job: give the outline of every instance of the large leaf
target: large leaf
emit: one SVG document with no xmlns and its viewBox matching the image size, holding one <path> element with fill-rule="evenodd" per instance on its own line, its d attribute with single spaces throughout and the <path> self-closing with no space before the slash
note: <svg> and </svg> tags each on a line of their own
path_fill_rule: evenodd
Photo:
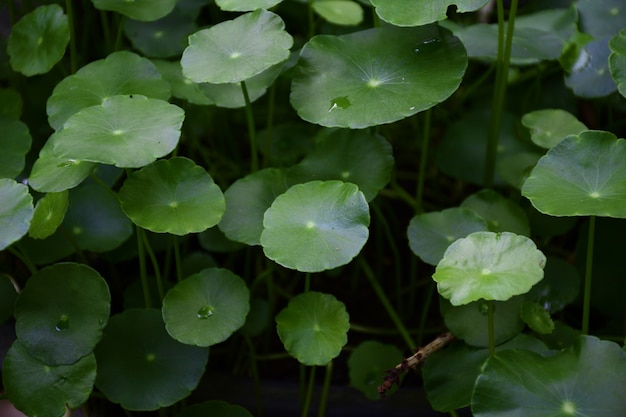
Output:
<svg viewBox="0 0 626 417">
<path fill-rule="evenodd" d="M 96 361 L 94 355 L 90 354 L 69 365 L 51 366 L 31 356 L 19 340 L 11 346 L 4 360 L 2 376 L 7 396 L 13 405 L 28 416 L 59 417 L 66 415 L 66 406 L 77 408 L 87 401 L 92 391 L 96 374 Z"/>
<path fill-rule="evenodd" d="M 159 309 L 130 309 L 111 318 L 101 341 L 96 348 L 95 352 L 98 363 L 98 373 L 95 386 L 112 402 L 119 403 L 127 410 L 141 411 L 152 410 L 171 405 L 186 397 L 197 385 L 204 371 L 208 358 L 208 349 L 183 344 L 171 338 L 167 333 Z"/>
<path fill-rule="evenodd" d="M 585 131 L 576 136 L 570 136 L 548 151 L 546 155 L 540 159 L 523 186 L 522 192 L 540 212 L 554 216 L 577 216 L 592 215 L 625 218 L 626 212 L 626 141 L 615 137 L 612 133 L 601 131 Z"/>
<path fill-rule="evenodd" d="M 93 269 L 84 265 L 69 263 L 59 263 L 41 270 L 32 276 L 18 298 L 15 309 L 16 323 L 16 334 L 21 342 L 31 355 L 49 365 L 70 364 L 89 354 L 100 340 L 110 312 L 110 296 L 107 284 L 101 276 Z"/>
<path fill-rule="evenodd" d="M 626 29 L 623 29 L 620 33 L 609 41 L 609 47 L 611 51 L 609 58 L 609 69 L 614 80 L 618 87 L 619 93 L 626 97 Z"/>
<path fill-rule="evenodd" d="M 467 58 L 463 45 L 447 30 L 434 25 L 413 28 L 401 28 L 388 26 L 339 36 L 321 35 L 313 37 L 303 48 L 295 71 L 291 92 L 291 103 L 304 120 L 326 126 L 361 128 L 397 121 L 429 108 L 448 98 L 458 87 L 467 65 Z"/>
<path fill-rule="evenodd" d="M 376 13 L 384 20 L 396 26 L 418 26 L 446 19 L 448 7 L 455 4 L 457 12 L 469 12 L 477 10 L 487 4 L 488 0 L 371 0 L 372 5 L 376 7 Z"/>
<path fill-rule="evenodd" d="M 281 311 L 276 317 L 277 330 L 280 338 L 289 354 L 305 365 L 326 365 L 329 361 L 338 356 L 342 348 L 347 342 L 347 334 L 349 327 L 349 317 L 344 304 L 331 295 L 317 292 L 307 292 L 298 295 L 291 300 L 286 308 Z"/>
<path fill-rule="evenodd" d="M 2 134 L 0 137 L 0 149 L 3 149 L 0 153 L 0 178 L 16 178 L 22 171 L 25 164 L 25 157 L 30 148 L 32 140 L 27 126 L 20 121 L 2 117 L 0 117 L 0 130 Z"/>
<path fill-rule="evenodd" d="M 514 296 L 528 292 L 533 285 L 542 279 L 546 258 L 536 247 L 533 241 L 526 237 L 507 232 L 500 233 L 486 232 L 475 232 L 464 238 L 458 240 L 450 245 L 436 268 L 433 278 L 437 283 L 439 293 L 456 306 L 482 299 L 504 301 Z"/>
<path fill-rule="evenodd" d="M 3 203 L 0 206 L 0 237 L 0 250 L 2 250 L 16 241 L 26 234 L 34 212 L 32 196 L 28 192 L 28 187 L 13 180 L 0 178 L 0 199 Z"/>
<path fill-rule="evenodd" d="M 62 58 L 70 38 L 68 20 L 61 7 L 56 4 L 40 6 L 20 19 L 12 28 L 8 39 L 7 48 L 12 68 L 27 76 L 46 73 Z"/>
<path fill-rule="evenodd" d="M 211 27 L 192 34 L 189 38 L 189 45 L 185 50 L 181 59 L 184 75 L 196 82 L 221 83 L 237 83 L 248 79 L 262 72 L 272 66 L 286 60 L 289 56 L 289 50 L 293 43 L 293 39 L 284 29 L 284 23 L 278 15 L 262 9 L 242 15 L 232 20 L 223 22 Z"/>
<path fill-rule="evenodd" d="M 347 264 L 360 252 L 369 235 L 368 227 L 370 219 L 368 206 L 364 196 L 354 184 L 337 181 L 314 181 L 294 186 L 276 198 L 264 216 L 264 227 L 260 241 L 267 257 L 286 267 L 305 272 L 317 272 Z"/>
<path fill-rule="evenodd" d="M 168 292 L 163 301 L 162 313 L 168 333 L 175 339 L 186 344 L 201 346 L 210 346 L 226 340 L 235 331 L 243 326 L 250 307 L 249 300 L 249 292 L 244 281 L 229 270 L 216 268 L 209 268 L 191 276 L 180 282 Z"/>
<path fill-rule="evenodd" d="M 73 115 L 65 124 L 63 129 L 52 136 L 52 153 L 57 157 L 104 163 L 126 168 L 142 167 L 171 152 L 177 146 L 184 117 L 183 109 L 164 101 L 137 95 L 120 95 L 110 97 L 101 104 L 86 108 Z"/>
<path fill-rule="evenodd" d="M 134 0 L 130 1 L 126 0 L 91 0 L 97 9 L 113 11 L 120 13 L 133 19 L 143 21 L 153 21 L 162 18 L 171 12 L 174 8 L 176 4 L 176 0 Z"/>
<path fill-rule="evenodd" d="M 102 104 L 112 96 L 135 94 L 157 99 L 166 100 L 170 98 L 170 87 L 150 61 L 133 53 L 126 51 L 119 51 L 109 55 L 104 59 L 91 62 L 80 69 L 74 74 L 67 77 L 57 84 L 47 102 L 46 109 L 50 125 L 56 130 L 60 130 L 68 119 L 77 112 L 88 107 Z"/>
<path fill-rule="evenodd" d="M 130 175 L 120 190 L 119 197 L 123 210 L 134 223 L 149 230 L 160 233 L 165 232 L 180 235 L 196 232 L 201 232 L 217 224 L 223 215 L 225 208 L 224 196 L 209 174 L 202 168 L 189 159 L 181 157 L 176 157 L 169 160 L 160 160 Z"/>
<path fill-rule="evenodd" d="M 545 357 L 531 351 L 514 349 L 499 352 L 488 360 L 476 382 L 472 403 L 473 414 L 477 417 L 506 417 L 514 415 L 519 417 L 564 416 L 585 417 L 589 416 L 622 417 L 626 408 L 626 398 L 623 394 L 621 388 L 626 382 L 626 353 L 615 343 L 589 336 L 580 337 L 575 345 L 557 354 Z"/>
</svg>

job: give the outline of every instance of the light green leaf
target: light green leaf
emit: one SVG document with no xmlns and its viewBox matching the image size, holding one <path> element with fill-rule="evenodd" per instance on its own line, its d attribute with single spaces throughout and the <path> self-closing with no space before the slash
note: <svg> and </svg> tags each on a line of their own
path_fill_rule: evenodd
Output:
<svg viewBox="0 0 626 417">
<path fill-rule="evenodd" d="M 555 326 L 549 313 L 543 306 L 536 302 L 532 301 L 525 301 L 521 310 L 521 318 L 532 330 L 540 334 L 550 334 L 554 330 Z"/>
<path fill-rule="evenodd" d="M 487 4 L 488 0 L 382 0 L 371 0 L 372 5 L 376 8 L 376 13 L 384 20 L 396 26 L 418 26 L 446 19 L 448 7 L 455 4 L 457 12 L 463 13 L 477 10 Z"/>
<path fill-rule="evenodd" d="M 312 3 L 312 7 L 315 12 L 329 22 L 338 25 L 352 26 L 360 24 L 363 20 L 363 8 L 357 3 L 350 0 L 319 0 Z"/>
<path fill-rule="evenodd" d="M 531 130 L 531 140 L 537 145 L 546 149 L 550 149 L 566 137 L 570 135 L 576 135 L 588 128 L 569 112 L 559 109 L 544 109 L 535 111 L 525 114 L 522 118 L 522 124 Z"/>
<path fill-rule="evenodd" d="M 228 11 L 238 11 L 240 12 L 253 11 L 257 9 L 269 9 L 274 6 L 282 2 L 282 0 L 216 0 L 216 4 L 223 10 Z"/>
<path fill-rule="evenodd" d="M 43 239 L 53 234 L 61 224 L 66 213 L 69 203 L 67 190 L 62 192 L 50 193 L 46 194 L 37 202 L 32 220 L 29 229 L 29 236 L 35 239 Z"/>
<path fill-rule="evenodd" d="M 49 153 L 52 146 L 44 146 L 39 157 L 33 165 L 29 179 L 29 185 L 38 192 L 60 192 L 77 186 L 86 178 L 87 178 L 97 165 L 96 163 L 77 160 L 69 158 L 59 158 L 54 156 Z"/>
<path fill-rule="evenodd" d="M 173 62 L 161 60 L 152 60 L 152 62 L 161 74 L 164 80 L 169 82 L 174 97 L 186 100 L 193 104 L 204 105 L 214 104 L 201 90 L 200 85 L 194 82 L 188 78 L 183 76 L 181 67 L 179 62 Z"/>
</svg>

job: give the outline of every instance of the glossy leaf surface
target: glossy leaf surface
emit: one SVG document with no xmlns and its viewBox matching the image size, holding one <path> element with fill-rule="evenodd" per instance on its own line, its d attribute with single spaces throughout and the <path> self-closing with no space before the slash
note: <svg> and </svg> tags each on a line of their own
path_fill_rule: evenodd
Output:
<svg viewBox="0 0 626 417">
<path fill-rule="evenodd" d="M 286 267 L 305 272 L 317 272 L 347 264 L 358 254 L 369 236 L 369 207 L 362 192 L 353 184 L 336 181 L 313 181 L 293 186 L 276 198 L 265 214 L 263 223 L 264 227 L 260 240 L 267 257 Z"/>
<path fill-rule="evenodd" d="M 432 25 L 413 28 L 383 27 L 339 36 L 323 35 L 315 36 L 303 47 L 295 72 L 291 90 L 291 102 L 301 118 L 309 122 L 331 127 L 362 128 L 397 121 L 427 109 L 448 98 L 458 87 L 467 65 L 467 58 L 463 45 L 445 29 Z"/>
<path fill-rule="evenodd" d="M 29 179 L 29 185 L 34 189 L 40 192 L 60 192 L 75 187 L 88 177 L 97 165 L 93 162 L 82 161 L 70 158 L 59 158 L 43 150 L 37 160 L 33 164 Z M 51 149 L 51 147 L 45 147 L 42 149 Z"/>
<path fill-rule="evenodd" d="M 456 5 L 456 11 L 461 13 L 474 11 L 480 9 L 489 1 L 485 0 L 378 0 L 371 0 L 372 4 L 376 9 L 376 13 L 384 20 L 396 26 L 418 26 L 446 19 L 448 8 L 452 5 Z"/>
<path fill-rule="evenodd" d="M 32 196 L 28 192 L 28 187 L 13 180 L 0 178 L 0 199 L 3 203 L 0 207 L 0 228 L 3 232 L 0 235 L 0 251 L 19 239 L 27 233 L 34 212 Z"/>
</svg>

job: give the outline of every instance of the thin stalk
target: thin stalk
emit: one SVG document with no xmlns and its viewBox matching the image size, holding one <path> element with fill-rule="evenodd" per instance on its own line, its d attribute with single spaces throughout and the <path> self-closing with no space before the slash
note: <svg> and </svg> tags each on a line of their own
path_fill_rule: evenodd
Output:
<svg viewBox="0 0 626 417">
<path fill-rule="evenodd" d="M 431 280 L 428 288 L 426 294 L 426 298 L 424 301 L 422 308 L 419 325 L 419 331 L 417 337 L 417 341 L 418 345 L 422 345 L 424 340 L 424 332 L 428 315 L 428 312 L 432 303 L 432 300 L 435 289 L 434 281 Z"/>
<path fill-rule="evenodd" d="M 143 241 L 144 247 L 152 264 L 156 280 L 157 288 L 160 300 L 164 299 L 164 290 L 161 275 L 161 270 L 153 250 L 151 246 L 147 236 L 144 230 L 140 229 L 141 230 L 140 234 Z"/>
<path fill-rule="evenodd" d="M 302 409 L 301 417 L 306 417 L 309 415 L 309 411 L 312 399 L 315 379 L 316 367 L 311 365 L 307 389 L 306 392 Z"/>
<path fill-rule="evenodd" d="M 309 0 L 308 3 L 307 17 L 308 19 L 308 39 L 311 39 L 315 34 L 315 26 L 314 11 L 313 6 L 314 0 Z"/>
<path fill-rule="evenodd" d="M 363 258 L 359 258 L 360 265 L 364 273 L 384 308 L 408 346 L 411 350 L 415 350 L 417 347 L 413 341 L 409 333 L 396 312 L 376 278 L 372 270 L 368 264 Z"/>
<path fill-rule="evenodd" d="M 14 247 L 10 246 L 6 249 L 11 253 L 19 259 L 27 268 L 31 274 L 35 274 L 38 270 L 35 264 L 25 255 L 20 251 Z"/>
<path fill-rule="evenodd" d="M 486 151 L 486 156 L 484 176 L 484 185 L 487 189 L 492 187 L 494 178 L 497 153 L 504 101 L 507 85 L 513 34 L 518 0 L 512 0 L 509 11 L 509 18 L 506 39 L 504 39 L 504 11 L 503 0 L 498 0 L 497 4 L 498 8 L 498 50 L 496 74 L 496 82 L 492 104 L 487 140 Z"/>
<path fill-rule="evenodd" d="M 276 93 L 276 84 L 274 83 L 270 88 L 268 97 L 267 112 L 267 117 L 265 134 L 264 141 L 265 148 L 270 156 L 271 154 L 272 133 L 274 122 L 275 107 Z"/>
<path fill-rule="evenodd" d="M 173 236 L 174 261 L 175 264 L 177 281 L 179 282 L 183 280 L 182 260 L 181 260 L 179 240 L 178 240 L 177 236 Z"/>
<path fill-rule="evenodd" d="M 72 0 L 66 0 L 66 11 L 68 20 L 68 24 L 70 36 L 70 65 L 71 73 L 74 74 L 77 70 L 77 53 L 75 32 L 75 28 L 73 14 L 74 16 L 73 9 Z"/>
<path fill-rule="evenodd" d="M 491 358 L 495 353 L 495 344 L 494 323 L 494 310 L 495 308 L 493 300 L 488 300 L 488 332 L 489 354 Z"/>
<path fill-rule="evenodd" d="M 142 286 L 144 301 L 146 308 L 151 308 L 152 304 L 149 289 L 146 267 L 145 253 L 143 243 L 144 242 L 141 236 L 141 228 L 137 226 L 136 229 L 136 233 L 138 249 L 138 255 L 140 274 L 140 279 Z"/>
<path fill-rule="evenodd" d="M 244 98 L 245 104 L 245 111 L 248 129 L 249 139 L 250 143 L 251 163 L 251 172 L 256 172 L 259 167 L 257 151 L 256 132 L 253 114 L 248 92 L 245 81 L 243 81 L 239 84 L 241 84 L 242 93 Z"/>
<path fill-rule="evenodd" d="M 306 292 L 310 291 L 310 287 L 311 275 L 309 272 L 306 272 L 305 275 L 305 279 L 304 292 Z"/>
<path fill-rule="evenodd" d="M 330 388 L 330 384 L 332 375 L 333 364 L 332 359 L 326 366 L 325 374 L 321 394 L 319 404 L 318 413 L 318 417 L 324 417 L 326 413 L 327 404 L 328 396 Z"/>
<path fill-rule="evenodd" d="M 586 258 L 585 279 L 583 304 L 582 333 L 584 335 L 588 334 L 589 330 L 590 311 L 591 299 L 592 272 L 593 266 L 594 239 L 595 231 L 595 226 L 596 216 L 590 216 L 589 223 Z"/>
<path fill-rule="evenodd" d="M 125 20 L 125 16 L 121 14 L 118 20 L 118 28 L 114 47 L 114 51 L 118 51 L 122 48 L 121 47 L 123 36 L 123 28 Z"/>
<path fill-rule="evenodd" d="M 254 382 L 255 393 L 257 406 L 257 410 L 256 417 L 262 417 L 263 403 L 263 399 L 261 393 L 261 387 L 257 364 L 256 350 L 252 341 L 248 335 L 244 335 L 245 340 L 248 346 L 250 358 L 250 366 L 252 375 Z"/>
<path fill-rule="evenodd" d="M 417 213 L 421 213 L 424 211 L 423 206 L 423 195 L 427 163 L 428 161 L 428 151 L 431 127 L 432 113 L 431 109 L 428 109 L 424 114 L 424 124 L 422 134 L 422 141 L 420 162 L 416 193 L 417 207 L 418 208 Z"/>
<path fill-rule="evenodd" d="M 458 415 L 455 410 L 450 410 L 449 413 L 451 417 L 458 417 Z"/>
</svg>

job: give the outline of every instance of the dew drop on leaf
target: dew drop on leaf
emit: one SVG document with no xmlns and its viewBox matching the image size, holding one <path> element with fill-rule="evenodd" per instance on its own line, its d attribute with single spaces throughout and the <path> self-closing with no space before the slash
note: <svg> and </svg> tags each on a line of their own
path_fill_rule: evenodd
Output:
<svg viewBox="0 0 626 417">
<path fill-rule="evenodd" d="M 56 325 L 55 328 L 56 331 L 63 331 L 69 329 L 70 325 L 69 324 L 69 317 L 66 315 L 62 315 Z"/>
<path fill-rule="evenodd" d="M 198 310 L 197 315 L 196 315 L 198 319 L 207 319 L 213 315 L 213 311 L 212 307 L 208 306 L 204 306 Z"/>
</svg>

